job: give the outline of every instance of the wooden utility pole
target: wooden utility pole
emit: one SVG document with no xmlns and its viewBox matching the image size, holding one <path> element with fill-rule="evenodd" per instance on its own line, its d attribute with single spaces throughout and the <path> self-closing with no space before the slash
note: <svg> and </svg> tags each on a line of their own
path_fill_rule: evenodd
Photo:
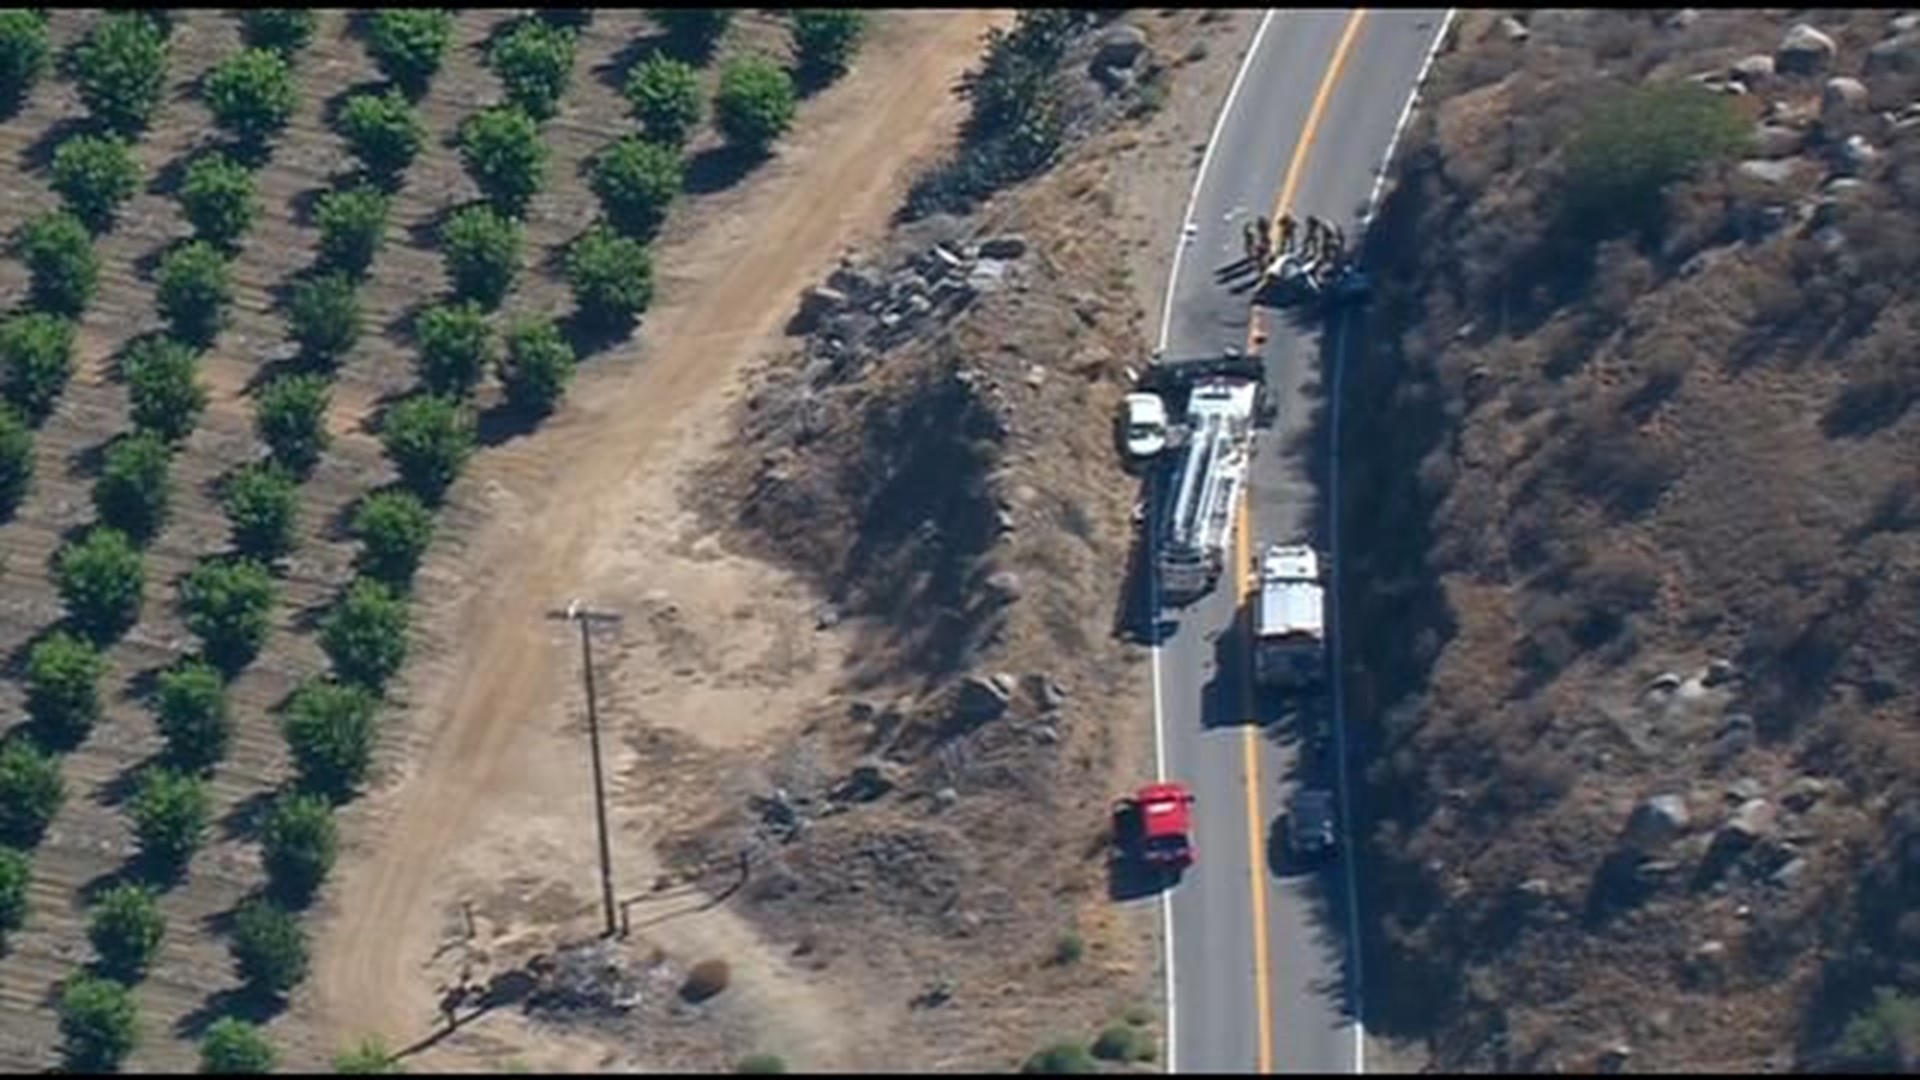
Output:
<svg viewBox="0 0 1920 1080">
<path fill-rule="evenodd" d="M 591 644 L 591 623 L 619 624 L 620 615 L 585 609 L 576 598 L 562 611 L 548 613 L 548 618 L 572 621 L 579 626 L 587 709 L 602 896 L 606 937 L 614 937 L 617 930 L 608 827 Z"/>
</svg>

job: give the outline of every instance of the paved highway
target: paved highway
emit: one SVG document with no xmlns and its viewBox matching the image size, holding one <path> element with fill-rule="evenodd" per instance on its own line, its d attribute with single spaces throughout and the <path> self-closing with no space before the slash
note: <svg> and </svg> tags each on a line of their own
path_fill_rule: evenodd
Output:
<svg viewBox="0 0 1920 1080">
<path fill-rule="evenodd" d="M 1324 371 L 1319 329 L 1250 309 L 1245 280 L 1222 282 L 1215 271 L 1242 258 L 1242 224 L 1286 210 L 1341 223 L 1355 247 L 1382 168 L 1449 15 L 1439 10 L 1277 11 L 1263 19 L 1228 97 L 1196 178 L 1185 238 L 1171 273 L 1160 346 L 1172 358 L 1260 345 L 1278 420 L 1261 434 L 1238 538 L 1237 566 L 1208 597 L 1160 617 L 1177 623 L 1154 649 L 1154 715 L 1162 776 L 1190 783 L 1196 792 L 1198 862 L 1164 898 L 1170 1072 L 1362 1072 L 1365 1064 L 1356 1016 L 1362 980 L 1353 968 L 1349 912 L 1354 889 L 1344 861 L 1319 874 L 1296 875 L 1269 858 L 1272 825 L 1302 774 L 1339 785 L 1345 754 L 1319 764 L 1294 753 L 1291 724 L 1277 722 L 1281 703 L 1256 700 L 1245 661 L 1242 615 L 1256 552 L 1270 542 L 1303 536 L 1330 553 L 1337 545 L 1317 502 L 1333 478 L 1313 476 L 1300 435 L 1316 429 L 1308 388 L 1338 378 L 1338 341 Z"/>
</svg>

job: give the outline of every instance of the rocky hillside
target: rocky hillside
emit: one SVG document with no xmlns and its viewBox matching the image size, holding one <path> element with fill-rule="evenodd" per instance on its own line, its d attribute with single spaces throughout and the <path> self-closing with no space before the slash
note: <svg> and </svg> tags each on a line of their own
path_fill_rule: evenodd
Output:
<svg viewBox="0 0 1920 1080">
<path fill-rule="evenodd" d="M 1920 18 L 1891 12 L 1701 10 L 1474 12 L 1460 21 L 1398 164 L 1398 185 L 1370 242 L 1381 285 L 1366 362 L 1354 365 L 1346 431 L 1346 623 L 1369 759 L 1370 982 L 1382 1029 L 1429 1037 L 1439 1065 L 1452 1069 L 1748 1069 L 1915 1064 L 1919 1044 L 1920 906 L 1920 409 Z"/>
</svg>

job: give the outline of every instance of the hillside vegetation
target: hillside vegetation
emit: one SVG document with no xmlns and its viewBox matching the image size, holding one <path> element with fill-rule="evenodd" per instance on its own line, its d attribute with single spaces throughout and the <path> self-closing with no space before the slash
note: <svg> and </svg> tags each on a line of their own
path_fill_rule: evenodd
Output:
<svg viewBox="0 0 1920 1080">
<path fill-rule="evenodd" d="M 1598 11 L 1473 13 L 1458 23 L 1397 166 L 1397 187 L 1370 242 L 1381 285 L 1366 362 L 1354 365 L 1345 441 L 1345 573 L 1353 714 L 1368 745 L 1369 984 L 1378 1028 L 1429 1036 L 1439 1066 L 1448 1069 L 1914 1067 L 1920 1034 L 1920 491 L 1920 26 L 1891 12 Z"/>
</svg>

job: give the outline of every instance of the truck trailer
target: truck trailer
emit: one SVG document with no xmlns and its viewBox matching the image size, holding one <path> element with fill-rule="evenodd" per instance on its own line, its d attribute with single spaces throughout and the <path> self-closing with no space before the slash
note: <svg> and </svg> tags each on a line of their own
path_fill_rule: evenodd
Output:
<svg viewBox="0 0 1920 1080">
<path fill-rule="evenodd" d="M 1169 462 L 1158 487 L 1162 493 L 1154 568 L 1163 600 L 1176 605 L 1192 602 L 1212 589 L 1229 562 L 1239 506 L 1251 463 L 1255 427 L 1262 414 L 1263 365 L 1258 357 L 1230 353 L 1206 360 L 1156 363 L 1141 382 L 1152 391 L 1184 398 L 1180 424 L 1162 457 Z"/>
<path fill-rule="evenodd" d="M 1275 544 L 1264 553 L 1253 615 L 1255 674 L 1260 685 L 1283 690 L 1310 690 L 1320 686 L 1326 675 L 1325 624 L 1325 599 L 1318 554 L 1305 544 Z"/>
</svg>

